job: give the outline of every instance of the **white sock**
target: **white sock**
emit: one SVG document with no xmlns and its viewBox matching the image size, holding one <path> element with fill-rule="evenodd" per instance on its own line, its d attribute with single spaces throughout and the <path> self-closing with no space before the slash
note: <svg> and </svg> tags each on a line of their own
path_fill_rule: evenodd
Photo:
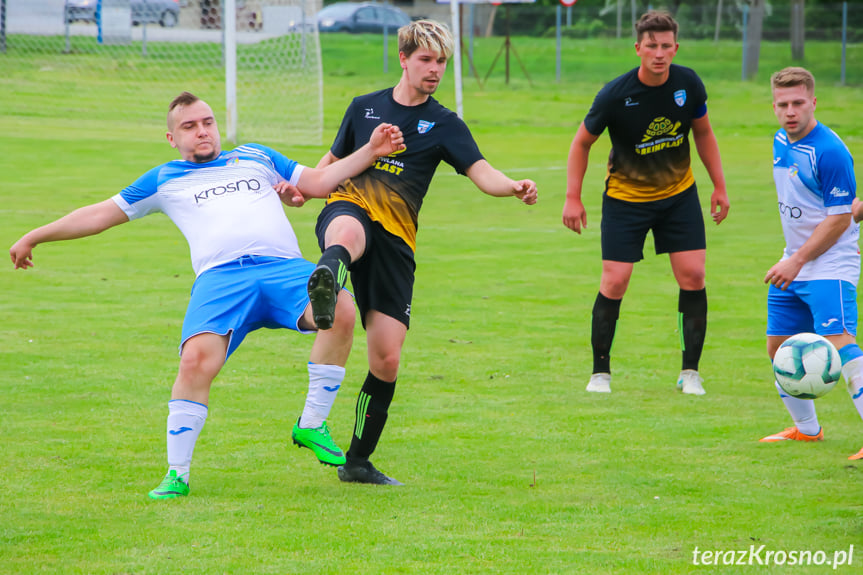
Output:
<svg viewBox="0 0 863 575">
<path fill-rule="evenodd" d="M 345 375 L 345 368 L 337 365 L 319 364 L 308 362 L 309 384 L 307 397 L 299 425 L 302 428 L 319 428 L 329 414 Z"/>
<path fill-rule="evenodd" d="M 863 356 L 854 359 L 845 364 L 842 368 L 842 373 L 845 378 L 849 394 L 859 414 L 863 419 Z"/>
<path fill-rule="evenodd" d="M 192 456 L 197 439 L 206 420 L 208 409 L 206 405 L 186 400 L 170 400 L 169 405 L 169 414 L 167 418 L 167 450 L 169 470 L 176 470 L 178 476 L 188 483 Z"/>
<path fill-rule="evenodd" d="M 775 386 L 784 404 L 796 426 L 801 433 L 808 435 L 817 435 L 820 430 L 820 426 L 816 414 L 813 400 L 796 398 L 789 395 L 775 381 Z"/>
</svg>

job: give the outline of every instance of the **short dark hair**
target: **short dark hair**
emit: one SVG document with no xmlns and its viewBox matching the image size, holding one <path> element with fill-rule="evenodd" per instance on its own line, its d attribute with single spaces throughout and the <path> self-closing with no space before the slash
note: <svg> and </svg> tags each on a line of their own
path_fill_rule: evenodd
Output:
<svg viewBox="0 0 863 575">
<path fill-rule="evenodd" d="M 184 91 L 172 100 L 168 108 L 167 121 L 168 129 L 172 130 L 171 113 L 178 107 L 184 107 L 200 101 L 198 97 L 188 91 Z"/>
<path fill-rule="evenodd" d="M 651 10 L 641 16 L 635 26 L 637 41 L 641 42 L 645 34 L 651 35 L 656 32 L 665 32 L 670 31 L 674 33 L 675 42 L 677 40 L 678 30 L 678 24 L 669 12 L 662 10 Z"/>
</svg>

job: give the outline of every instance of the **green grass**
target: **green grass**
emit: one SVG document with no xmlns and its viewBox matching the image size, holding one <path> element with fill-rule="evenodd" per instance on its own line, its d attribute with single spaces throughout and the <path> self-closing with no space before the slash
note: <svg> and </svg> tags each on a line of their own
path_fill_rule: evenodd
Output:
<svg viewBox="0 0 863 575">
<path fill-rule="evenodd" d="M 692 566 L 693 549 L 741 550 L 762 544 L 773 550 L 845 550 L 861 541 L 860 466 L 845 459 L 863 445 L 861 422 L 844 391 L 838 390 L 817 402 L 827 441 L 818 445 L 760 445 L 756 440 L 789 424 L 772 384 L 764 347 L 765 273 L 782 251 L 769 158 L 774 125 L 766 77 L 784 62 L 787 46 L 765 45 L 759 81 L 739 83 L 739 44 L 684 43 L 677 61 L 703 71 L 733 207 L 727 222 L 708 226 L 709 331 L 702 365 L 707 397 L 683 397 L 674 390 L 679 361 L 676 309 L 677 290 L 665 257 L 650 256 L 636 267 L 613 348 L 614 394 L 600 397 L 583 392 L 591 369 L 589 319 L 599 280 L 599 202 L 608 138 L 601 139 L 592 154 L 585 195 L 589 226 L 581 237 L 560 224 L 568 144 L 602 82 L 638 63 L 625 42 L 585 42 L 564 83 L 554 82 L 553 40 L 514 39 L 515 43 L 533 76 L 532 88 L 515 68 L 510 87 L 496 74 L 482 90 L 465 81 L 465 116 L 489 161 L 513 176 L 534 178 L 540 186 L 540 201 L 534 208 L 485 196 L 444 165 L 433 182 L 421 216 L 413 318 L 388 427 L 374 459 L 380 468 L 407 484 L 399 490 L 340 484 L 333 471 L 290 445 L 290 428 L 303 403 L 310 338 L 268 329 L 251 334 L 214 383 L 209 419 L 195 451 L 191 497 L 181 501 L 151 502 L 145 496 L 163 475 L 166 404 L 178 361 L 175 351 L 192 276 L 185 241 L 166 218 L 155 216 L 92 238 L 37 247 L 34 270 L 0 269 L 0 460 L 0 573 L 387 573 L 821 573 L 827 568 Z M 12 57 L 0 85 L 0 243 L 9 246 L 22 234 L 79 206 L 106 198 L 175 152 L 162 140 L 161 116 L 151 123 L 123 121 L 122 110 L 79 114 L 98 100 L 71 102 L 65 111 L 47 113 L 64 92 Z M 395 61 L 386 76 L 380 71 L 380 44 L 368 37 L 324 36 L 327 140 L 333 136 L 349 97 L 397 81 Z M 856 112 L 863 95 L 859 46 L 853 46 L 855 87 L 839 88 L 826 58 L 837 46 L 811 43 L 806 50 L 819 81 L 817 117 L 840 133 L 858 159 L 863 157 L 863 131 Z M 366 369 L 364 336 L 358 331 L 345 385 L 330 417 L 335 438 L 346 448 L 353 419 L 354 401 Z M 313 231 L 319 204 L 288 212 L 309 259 L 317 254 Z M 326 148 L 270 142 L 301 162 L 314 164 Z M 480 70 L 486 70 L 500 39 L 484 40 Z M 696 160 L 704 204 L 710 182 Z M 441 89 L 440 100 L 452 106 L 451 78 Z M 30 99 L 15 90 L 18 85 L 39 85 Z"/>
</svg>

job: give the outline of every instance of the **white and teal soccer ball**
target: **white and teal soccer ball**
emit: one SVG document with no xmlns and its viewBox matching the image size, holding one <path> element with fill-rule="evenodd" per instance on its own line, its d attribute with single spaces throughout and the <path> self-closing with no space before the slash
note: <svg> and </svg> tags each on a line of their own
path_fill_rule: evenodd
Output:
<svg viewBox="0 0 863 575">
<path fill-rule="evenodd" d="M 781 345 L 774 356 L 773 367 L 776 380 L 785 392 L 794 397 L 805 399 L 815 399 L 821 397 L 834 388 L 841 375 L 841 359 L 835 346 L 825 338 L 813 333 L 800 333 L 789 338 Z"/>
</svg>

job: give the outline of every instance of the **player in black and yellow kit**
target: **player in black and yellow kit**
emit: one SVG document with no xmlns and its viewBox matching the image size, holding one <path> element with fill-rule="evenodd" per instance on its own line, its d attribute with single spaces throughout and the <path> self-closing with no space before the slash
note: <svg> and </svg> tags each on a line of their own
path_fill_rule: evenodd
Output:
<svg viewBox="0 0 863 575">
<path fill-rule="evenodd" d="M 369 371 L 357 401 L 355 429 L 345 465 L 337 469 L 341 481 L 394 485 L 401 484 L 377 470 L 369 460 L 383 431 L 395 387 L 401 351 L 409 325 L 414 275 L 418 214 L 437 166 L 442 160 L 469 177 L 481 191 L 496 197 L 515 196 L 528 205 L 537 202 L 536 184 L 530 180 L 514 181 L 485 161 L 464 121 L 431 97 L 440 83 L 453 48 L 453 39 L 445 27 L 433 21 L 415 21 L 399 29 L 399 60 L 404 73 L 395 87 L 355 98 L 347 110 L 333 145 L 317 166 L 322 167 L 346 156 L 367 141 L 372 128 L 384 121 L 401 127 L 406 149 L 381 159 L 357 177 L 344 181 L 329 198 L 318 219 L 316 231 L 323 254 L 309 281 L 309 293 L 317 326 L 326 330 L 333 321 L 336 296 L 350 274 L 362 322 L 367 334 Z"/>
<path fill-rule="evenodd" d="M 711 216 L 718 225 L 727 216 L 729 205 L 717 142 L 708 119 L 704 84 L 693 70 L 671 63 L 678 50 L 676 21 L 665 11 L 649 11 L 636 23 L 637 40 L 635 47 L 642 65 L 608 83 L 597 95 L 587 116 L 577 131 L 569 153 L 567 191 L 562 223 L 577 233 L 588 224 L 581 196 L 590 148 L 607 127 L 612 145 L 602 203 L 601 242 L 603 264 L 601 283 L 592 314 L 593 373 L 586 390 L 594 392 L 610 392 L 610 352 L 620 308 L 636 262 L 643 259 L 643 248 L 648 230 L 653 232 L 656 254 L 669 253 L 672 270 L 680 288 L 678 310 L 683 366 L 676 385 L 684 394 L 703 395 L 704 391 L 698 369 L 707 326 L 707 299 L 705 287 L 705 227 L 690 162 L 689 132 L 715 188 L 711 196 Z"/>
</svg>

